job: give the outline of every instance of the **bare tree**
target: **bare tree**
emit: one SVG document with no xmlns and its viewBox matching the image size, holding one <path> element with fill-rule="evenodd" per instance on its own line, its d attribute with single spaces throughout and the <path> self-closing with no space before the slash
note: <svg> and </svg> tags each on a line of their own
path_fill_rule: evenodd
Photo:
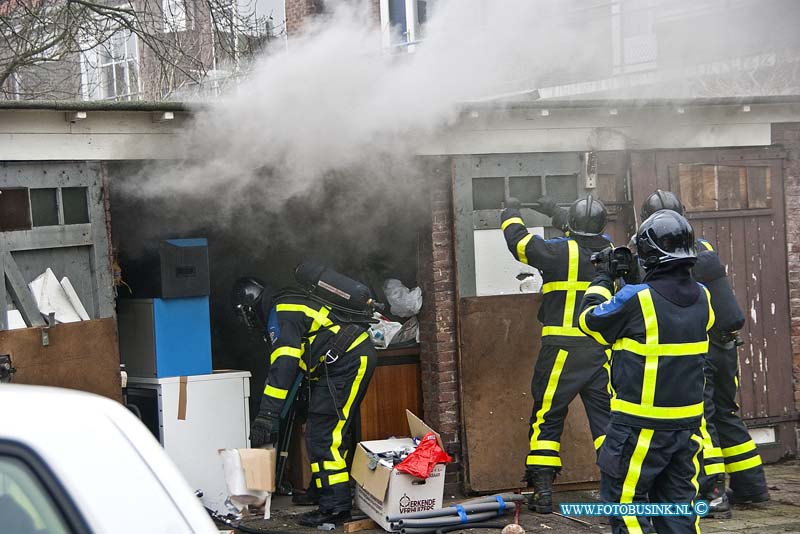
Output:
<svg viewBox="0 0 800 534">
<path fill-rule="evenodd" d="M 249 4 L 236 0 L 35 0 L 0 0 L 0 94 L 6 98 L 73 98 L 81 94 L 86 98 L 163 99 L 189 87 L 199 87 L 210 81 L 217 84 L 235 77 L 246 71 L 250 58 L 281 30 L 270 15 L 257 12 L 255 0 Z"/>
</svg>

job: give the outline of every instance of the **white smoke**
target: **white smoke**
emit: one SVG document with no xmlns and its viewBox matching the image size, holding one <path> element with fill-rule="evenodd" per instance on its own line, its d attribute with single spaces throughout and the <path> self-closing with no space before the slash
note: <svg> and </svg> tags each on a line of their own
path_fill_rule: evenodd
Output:
<svg viewBox="0 0 800 534">
<path fill-rule="evenodd" d="M 259 60 L 251 76 L 231 93 L 198 114 L 185 139 L 185 160 L 177 168 L 150 170 L 135 184 L 138 194 L 161 196 L 211 196 L 224 210 L 234 210 L 254 183 L 270 187 L 263 209 L 280 209 L 288 198 L 303 194 L 331 173 L 361 174 L 365 187 L 390 189 L 418 173 L 411 158 L 419 145 L 456 120 L 464 103 L 510 92 L 535 89 L 540 78 L 592 54 L 594 50 L 580 39 L 580 32 L 569 23 L 568 15 L 576 3 L 527 0 L 448 0 L 436 2 L 422 42 L 411 53 L 382 50 L 380 30 L 366 1 L 343 3 L 311 24 L 303 35 L 290 40 L 285 50 L 272 50 Z"/>
</svg>

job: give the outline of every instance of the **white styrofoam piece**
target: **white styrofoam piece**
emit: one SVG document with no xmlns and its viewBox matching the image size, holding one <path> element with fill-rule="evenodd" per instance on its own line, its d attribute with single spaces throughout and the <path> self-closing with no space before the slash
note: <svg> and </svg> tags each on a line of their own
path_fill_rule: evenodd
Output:
<svg viewBox="0 0 800 534">
<path fill-rule="evenodd" d="M 158 391 L 161 440 L 163 447 L 193 489 L 201 489 L 205 495 L 201 499 L 208 508 L 224 513 L 228 513 L 225 501 L 228 496 L 222 462 L 218 450 L 249 448 L 249 372 L 228 372 L 187 377 L 186 396 L 186 420 L 178 420 L 178 407 L 180 395 L 180 377 L 143 379 L 129 376 L 128 387 L 154 389 Z"/>
<path fill-rule="evenodd" d="M 474 239 L 476 288 L 476 296 L 540 292 L 542 280 L 540 273 L 535 269 L 518 261 L 512 256 L 507 247 L 502 230 L 498 229 L 474 230 Z M 544 233 L 544 227 L 527 228 L 532 234 L 542 237 Z M 521 273 L 530 273 L 534 275 L 521 281 L 515 277 Z"/>
<path fill-rule="evenodd" d="M 56 321 L 62 323 L 79 322 L 81 319 L 73 307 L 66 293 L 51 269 L 49 267 L 45 272 L 30 283 L 29 287 L 37 303 L 38 308 L 43 315 L 47 316 L 54 311 Z"/>
<path fill-rule="evenodd" d="M 79 316 L 81 320 L 88 321 L 90 318 L 87 312 L 69 279 L 65 275 L 62 279 L 60 283 L 73 307 Z"/>
<path fill-rule="evenodd" d="M 7 313 L 7 322 L 9 330 L 21 329 L 28 328 L 19 310 L 9 310 Z"/>
</svg>

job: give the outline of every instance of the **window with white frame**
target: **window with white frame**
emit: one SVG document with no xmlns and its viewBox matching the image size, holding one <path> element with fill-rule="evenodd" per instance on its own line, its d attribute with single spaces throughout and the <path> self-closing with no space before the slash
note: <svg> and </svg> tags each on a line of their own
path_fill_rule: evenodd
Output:
<svg viewBox="0 0 800 534">
<path fill-rule="evenodd" d="M 407 46 L 424 38 L 424 31 L 430 15 L 431 6 L 436 0 L 381 0 L 380 4 L 381 16 L 381 22 L 384 36 L 383 41 L 384 46 Z"/>
<path fill-rule="evenodd" d="M 83 97 L 90 100 L 99 99 L 130 100 L 136 100 L 140 91 L 139 84 L 138 42 L 137 36 L 127 29 L 121 29 L 113 34 L 110 39 L 84 52 L 82 59 L 82 73 Z"/>
<path fill-rule="evenodd" d="M 187 12 L 185 0 L 162 0 L 162 7 L 164 19 L 164 32 L 168 33 L 173 32 L 181 32 L 187 30 Z"/>
</svg>

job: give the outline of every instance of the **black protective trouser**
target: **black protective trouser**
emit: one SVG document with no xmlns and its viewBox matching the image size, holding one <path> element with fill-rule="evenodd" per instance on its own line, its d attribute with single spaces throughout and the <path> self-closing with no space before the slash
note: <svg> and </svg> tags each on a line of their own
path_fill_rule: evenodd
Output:
<svg viewBox="0 0 800 534">
<path fill-rule="evenodd" d="M 530 423 L 530 452 L 525 463 L 528 470 L 544 467 L 561 468 L 560 449 L 562 432 L 570 403 L 579 393 L 583 402 L 596 448 L 602 443 L 609 420 L 610 400 L 608 352 L 602 345 L 596 344 L 572 347 L 542 346 L 534 370 L 531 389 L 534 403 Z"/>
<path fill-rule="evenodd" d="M 366 392 L 376 364 L 376 355 L 371 345 L 365 349 L 363 344 L 347 353 L 336 362 L 327 366 L 327 373 L 323 363 L 315 374 L 320 378 L 311 381 L 308 419 L 306 425 L 307 448 L 315 485 L 319 490 L 319 509 L 330 512 L 349 511 L 352 506 L 348 471 L 346 461 L 351 445 L 348 434 L 355 414 Z"/>
<path fill-rule="evenodd" d="M 612 503 L 628 503 L 645 502 L 658 503 L 693 504 L 698 490 L 699 457 L 702 449 L 702 440 L 699 430 L 655 430 L 647 428 L 639 428 L 613 423 L 609 425 L 606 438 L 599 451 L 597 463 L 601 470 L 600 501 Z M 617 516 L 609 518 L 613 533 L 644 533 L 657 532 L 661 534 L 699 532 L 699 518 L 695 515 L 651 517 L 639 516 Z"/>
<path fill-rule="evenodd" d="M 742 499 L 768 492 L 761 458 L 753 441 L 739 414 L 739 406 L 736 399 L 739 384 L 737 351 L 735 347 L 725 349 L 710 342 L 706 360 L 705 415 L 708 433 L 712 441 L 712 457 L 704 459 L 705 477 L 701 477 L 701 489 L 707 477 L 717 472 L 727 472 L 730 478 L 729 484 L 736 497 Z M 707 449 L 703 454 L 708 456 Z M 718 461 L 713 455 L 718 455 Z"/>
</svg>

